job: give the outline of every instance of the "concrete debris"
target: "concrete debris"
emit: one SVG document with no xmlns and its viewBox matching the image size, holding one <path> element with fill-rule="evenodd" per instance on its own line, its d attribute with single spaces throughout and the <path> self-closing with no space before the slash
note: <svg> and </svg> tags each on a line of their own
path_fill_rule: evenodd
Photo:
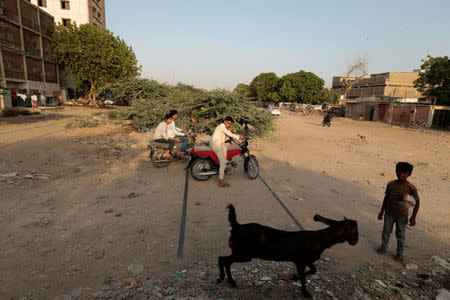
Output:
<svg viewBox="0 0 450 300">
<path fill-rule="evenodd" d="M 128 270 L 131 274 L 135 275 L 139 275 L 138 274 L 142 273 L 143 269 L 144 269 L 144 265 L 140 264 L 131 264 L 128 266 Z"/>
</svg>

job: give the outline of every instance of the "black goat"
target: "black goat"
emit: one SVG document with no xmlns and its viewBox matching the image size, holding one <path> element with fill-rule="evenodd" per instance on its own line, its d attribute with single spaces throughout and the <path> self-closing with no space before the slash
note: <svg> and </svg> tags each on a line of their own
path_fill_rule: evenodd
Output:
<svg viewBox="0 0 450 300">
<path fill-rule="evenodd" d="M 356 221 L 345 219 L 341 221 L 337 221 L 325 218 L 319 215 L 314 216 L 313 220 L 330 225 L 325 229 L 314 231 L 300 231 L 294 232 L 282 231 L 254 223 L 240 225 L 237 221 L 234 205 L 230 204 L 226 207 L 229 211 L 228 218 L 232 228 L 229 243 L 232 253 L 230 256 L 220 256 L 218 260 L 220 275 L 217 282 L 221 283 L 225 277 L 224 268 L 226 271 L 227 277 L 230 284 L 235 288 L 236 284 L 231 275 L 230 267 L 233 262 L 249 262 L 253 258 L 276 261 L 288 261 L 292 262 L 296 265 L 298 276 L 302 284 L 302 294 L 309 299 L 312 295 L 307 291 L 305 280 L 307 275 L 316 273 L 316 268 L 313 263 L 320 258 L 320 256 L 325 249 L 329 248 L 338 243 L 342 243 L 347 241 L 350 245 L 356 245 L 358 241 L 358 230 Z M 306 266 L 310 269 L 305 273 Z"/>
</svg>

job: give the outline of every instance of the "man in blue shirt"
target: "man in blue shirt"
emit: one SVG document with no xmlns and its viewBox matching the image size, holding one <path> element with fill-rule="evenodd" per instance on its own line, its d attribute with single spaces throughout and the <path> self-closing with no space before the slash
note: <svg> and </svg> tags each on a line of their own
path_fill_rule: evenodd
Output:
<svg viewBox="0 0 450 300">
<path fill-rule="evenodd" d="M 176 127 L 175 122 L 178 116 L 178 114 L 177 110 L 172 110 L 171 109 L 170 114 L 172 117 L 172 121 L 168 126 L 168 131 L 169 137 L 176 138 L 178 138 L 183 143 L 182 146 L 181 152 L 185 154 L 186 152 L 188 140 L 188 135 L 187 133 L 183 133 L 181 128 Z"/>
</svg>

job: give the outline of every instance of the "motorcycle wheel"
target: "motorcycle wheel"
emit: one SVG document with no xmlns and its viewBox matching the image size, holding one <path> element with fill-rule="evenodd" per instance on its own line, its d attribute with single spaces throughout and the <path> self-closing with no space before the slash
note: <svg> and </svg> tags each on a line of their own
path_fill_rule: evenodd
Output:
<svg viewBox="0 0 450 300">
<path fill-rule="evenodd" d="M 258 162 L 254 156 L 251 156 L 249 161 L 248 162 L 247 177 L 252 180 L 257 178 L 259 174 L 259 166 Z"/>
<path fill-rule="evenodd" d="M 212 175 L 200 175 L 200 172 L 206 171 L 210 171 L 212 170 L 212 166 L 211 162 L 208 159 L 200 158 L 198 159 L 192 163 L 191 168 L 191 174 L 193 178 L 199 181 L 204 181 L 209 179 Z"/>
<path fill-rule="evenodd" d="M 168 165 L 170 161 L 166 160 L 167 161 L 162 160 L 165 152 L 164 149 L 155 149 L 150 152 L 150 157 L 152 162 L 156 167 L 160 168 L 164 167 Z"/>
</svg>

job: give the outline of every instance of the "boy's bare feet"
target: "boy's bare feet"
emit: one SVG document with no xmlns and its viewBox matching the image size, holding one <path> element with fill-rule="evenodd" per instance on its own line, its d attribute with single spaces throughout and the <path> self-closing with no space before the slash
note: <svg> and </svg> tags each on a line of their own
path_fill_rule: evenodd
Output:
<svg viewBox="0 0 450 300">
<path fill-rule="evenodd" d="M 397 254 L 392 258 L 395 260 L 395 261 L 403 264 L 404 263 L 404 259 L 403 255 Z"/>
<path fill-rule="evenodd" d="M 382 247 L 380 247 L 375 251 L 380 255 L 382 255 L 386 253 L 386 249 Z"/>
<path fill-rule="evenodd" d="M 228 187 L 231 185 L 227 183 L 226 184 L 223 180 L 219 180 L 218 186 L 221 187 Z"/>
</svg>

